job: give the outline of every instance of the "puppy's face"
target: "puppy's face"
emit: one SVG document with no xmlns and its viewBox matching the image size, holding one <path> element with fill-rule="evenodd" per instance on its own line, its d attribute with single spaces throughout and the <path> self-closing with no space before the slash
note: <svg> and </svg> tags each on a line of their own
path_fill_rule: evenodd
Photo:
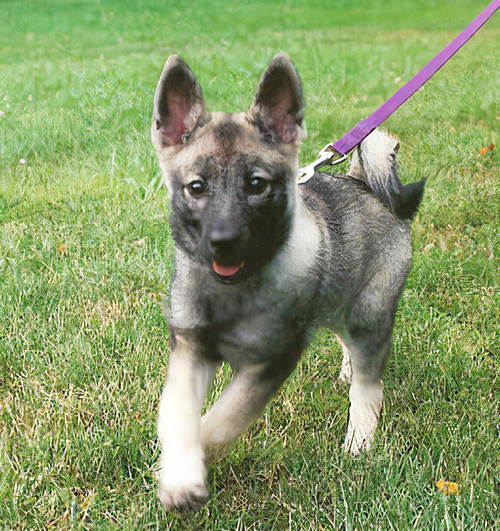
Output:
<svg viewBox="0 0 500 531">
<path fill-rule="evenodd" d="M 275 58 L 262 78 L 254 102 L 248 112 L 235 114 L 209 113 L 205 110 L 201 89 L 186 64 L 174 55 L 167 62 L 156 92 L 152 129 L 152 136 L 170 195 L 172 208 L 171 226 L 176 245 L 195 260 L 203 265 L 220 281 L 233 282 L 257 271 L 269 262 L 285 241 L 291 225 L 291 218 L 296 196 L 297 161 L 298 147 L 304 132 L 302 89 L 297 72 L 286 56 L 280 55 Z"/>
</svg>

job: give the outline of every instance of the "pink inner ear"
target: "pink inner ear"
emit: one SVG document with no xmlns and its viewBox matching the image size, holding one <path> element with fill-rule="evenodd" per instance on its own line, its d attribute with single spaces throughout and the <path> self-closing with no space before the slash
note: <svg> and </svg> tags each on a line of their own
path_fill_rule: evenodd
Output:
<svg viewBox="0 0 500 531">
<path fill-rule="evenodd" d="M 170 145 L 170 146 L 182 144 L 184 134 L 192 128 L 196 122 L 192 115 L 192 108 L 188 101 L 183 96 L 171 94 L 168 101 L 168 116 L 166 124 L 162 124 L 161 131 L 163 141 L 165 145 Z"/>
<path fill-rule="evenodd" d="M 278 102 L 270 111 L 269 116 L 269 121 L 268 125 L 270 129 L 274 131 L 281 140 L 286 143 L 291 143 L 296 142 L 298 137 L 297 126 L 290 112 L 291 104 L 290 98 L 284 97 L 279 99 Z"/>
</svg>

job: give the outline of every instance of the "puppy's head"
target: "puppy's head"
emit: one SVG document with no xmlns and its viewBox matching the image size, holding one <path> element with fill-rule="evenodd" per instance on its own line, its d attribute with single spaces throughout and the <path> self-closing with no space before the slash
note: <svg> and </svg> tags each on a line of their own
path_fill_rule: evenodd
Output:
<svg viewBox="0 0 500 531">
<path fill-rule="evenodd" d="M 209 269 L 220 281 L 231 282 L 257 271 L 270 261 L 285 241 L 289 231 L 297 192 L 298 152 L 301 140 L 305 137 L 304 102 L 300 77 L 286 54 L 279 54 L 273 60 L 261 78 L 253 103 L 247 112 L 232 114 L 207 112 L 201 88 L 188 65 L 177 56 L 171 56 L 165 66 L 156 90 L 152 123 L 152 138 L 171 199 L 172 210 L 171 225 L 175 242 L 184 252 Z"/>
</svg>

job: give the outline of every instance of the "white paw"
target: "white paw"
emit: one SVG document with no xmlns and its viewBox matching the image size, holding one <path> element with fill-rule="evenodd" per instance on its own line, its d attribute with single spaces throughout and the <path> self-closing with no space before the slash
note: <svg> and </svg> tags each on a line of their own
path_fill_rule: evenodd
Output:
<svg viewBox="0 0 500 531">
<path fill-rule="evenodd" d="M 166 483 L 160 480 L 158 488 L 158 494 L 161 502 L 165 510 L 181 510 L 185 509 L 195 511 L 200 510 L 204 504 L 209 500 L 209 495 L 204 483 L 192 484 L 178 484 L 174 485 Z"/>
<path fill-rule="evenodd" d="M 205 484 L 206 470 L 203 460 L 202 453 L 197 451 L 192 454 L 177 455 L 175 460 L 173 453 L 166 459 L 162 458 L 162 467 L 158 474 L 158 492 L 160 500 L 163 506 L 167 511 L 175 509 L 186 509 L 196 511 L 200 509 L 205 504 L 209 497 Z"/>
<path fill-rule="evenodd" d="M 353 455 L 357 455 L 363 450 L 369 450 L 372 445 L 374 440 L 374 436 L 379 420 L 383 405 L 382 383 L 373 385 L 352 385 L 350 391 L 351 404 L 349 412 L 349 422 L 346 436 L 344 444 L 344 450 Z"/>
<path fill-rule="evenodd" d="M 344 449 L 346 453 L 350 453 L 352 455 L 358 455 L 361 451 L 370 449 L 374 440 L 374 436 L 377 424 L 375 424 L 372 428 L 364 427 L 362 429 L 354 426 L 350 420 L 344 444 Z"/>
</svg>

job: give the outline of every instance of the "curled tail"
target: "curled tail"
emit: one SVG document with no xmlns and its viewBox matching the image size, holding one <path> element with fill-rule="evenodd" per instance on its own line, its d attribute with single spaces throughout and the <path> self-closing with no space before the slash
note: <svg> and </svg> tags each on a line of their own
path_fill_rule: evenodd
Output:
<svg viewBox="0 0 500 531">
<path fill-rule="evenodd" d="M 399 147 L 399 142 L 387 133 L 376 129 L 363 141 L 353 155 L 348 175 L 354 178 L 364 181 L 372 191 L 398 218 L 411 220 L 416 216 L 424 191 L 425 179 L 418 182 L 403 185 L 398 177 L 397 170 L 396 153 Z"/>
</svg>

